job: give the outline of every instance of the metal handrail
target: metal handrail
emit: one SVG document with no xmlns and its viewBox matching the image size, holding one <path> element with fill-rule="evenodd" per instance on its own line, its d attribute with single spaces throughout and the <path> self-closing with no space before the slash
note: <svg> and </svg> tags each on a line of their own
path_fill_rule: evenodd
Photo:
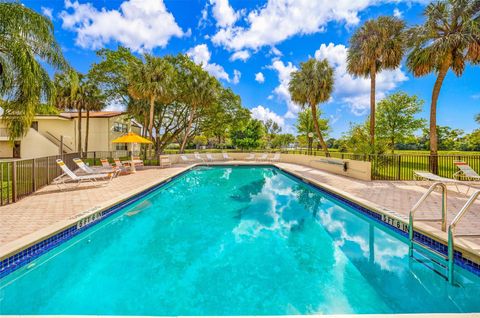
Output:
<svg viewBox="0 0 480 318">
<path fill-rule="evenodd" d="M 447 203 L 447 187 L 444 183 L 440 182 L 435 182 L 437 183 L 432 184 L 428 190 L 417 202 L 410 211 L 409 216 L 409 242 L 410 246 L 409 251 L 409 255 L 413 257 L 413 248 L 414 240 L 413 242 L 414 234 L 414 217 L 415 213 L 423 202 L 424 202 L 431 193 L 437 189 L 435 188 L 441 187 L 442 191 L 442 210 L 441 219 L 434 219 L 430 220 L 433 221 L 442 220 L 442 231 L 446 231 L 446 225 Z"/>
<path fill-rule="evenodd" d="M 454 243 L 455 229 L 458 223 L 463 217 L 475 201 L 480 195 L 480 190 L 476 190 L 472 195 L 459 212 L 448 227 L 448 260 L 449 264 L 448 275 L 448 279 L 453 285 L 454 267 Z"/>
</svg>

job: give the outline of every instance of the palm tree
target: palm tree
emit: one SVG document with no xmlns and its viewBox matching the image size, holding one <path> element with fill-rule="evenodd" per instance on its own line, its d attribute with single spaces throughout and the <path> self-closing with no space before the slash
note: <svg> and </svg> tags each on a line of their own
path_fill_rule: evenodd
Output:
<svg viewBox="0 0 480 318">
<path fill-rule="evenodd" d="M 64 59 L 61 50 L 54 37 L 52 22 L 46 17 L 41 15 L 17 2 L 5 2 L 1 1 L 0 7 L 0 104 L 4 111 L 2 117 L 6 121 L 11 141 L 25 134 L 31 123 L 40 104 L 45 102 L 52 105 L 55 97 L 53 84 L 45 68 L 45 64 L 57 69 L 65 69 L 69 67 Z"/>
<path fill-rule="evenodd" d="M 147 100 L 149 103 L 149 119 L 148 130 L 151 138 L 153 141 L 153 130 L 154 120 L 155 102 L 168 103 L 170 102 L 173 95 L 172 88 L 172 84 L 175 74 L 173 66 L 165 59 L 146 54 L 144 56 L 145 61 L 142 63 L 135 63 L 128 75 L 128 91 L 133 98 L 141 100 Z"/>
<path fill-rule="evenodd" d="M 183 95 L 183 99 L 186 104 L 190 106 L 188 122 L 186 127 L 185 132 L 180 149 L 180 153 L 184 151 L 194 119 L 198 117 L 198 112 L 212 106 L 215 102 L 219 94 L 220 84 L 217 79 L 201 68 L 201 65 L 197 65 L 193 63 L 189 63 L 189 70 L 183 84 L 185 92 Z"/>
<path fill-rule="evenodd" d="M 373 20 L 369 20 L 355 32 L 350 39 L 347 60 L 347 71 L 351 74 L 357 76 L 362 76 L 370 79 L 370 141 L 372 152 L 375 152 L 375 104 L 376 74 L 385 69 L 396 69 L 400 64 L 405 51 L 404 38 L 404 21 L 394 17 L 383 16 Z"/>
<path fill-rule="evenodd" d="M 424 10 L 425 24 L 414 26 L 408 30 L 409 45 L 411 49 L 407 59 L 407 66 L 416 77 L 424 76 L 433 72 L 436 74 L 436 80 L 432 92 L 430 112 L 430 168 L 433 173 L 438 173 L 438 148 L 436 114 L 437 110 L 437 102 L 442 84 L 450 68 L 456 76 L 461 76 L 468 61 L 474 64 L 480 63 L 480 0 L 446 0 L 429 4 Z"/>
<path fill-rule="evenodd" d="M 88 152 L 89 129 L 90 125 L 90 111 L 101 111 L 105 107 L 106 103 L 106 96 L 102 94 L 100 90 L 97 85 L 88 78 L 83 84 L 84 86 L 83 92 L 84 90 L 84 108 L 86 111 L 86 119 L 85 142 L 85 146 L 84 151 Z"/>
<path fill-rule="evenodd" d="M 327 157 L 329 154 L 328 149 L 324 140 L 318 123 L 317 106 L 320 103 L 328 101 L 333 89 L 333 70 L 326 59 L 319 61 L 311 57 L 307 62 L 300 63 L 300 70 L 291 73 L 291 79 L 289 83 L 289 93 L 290 91 L 292 101 L 296 102 L 304 107 L 308 105 L 310 106 L 316 133 L 317 133 L 320 143 Z"/>
</svg>

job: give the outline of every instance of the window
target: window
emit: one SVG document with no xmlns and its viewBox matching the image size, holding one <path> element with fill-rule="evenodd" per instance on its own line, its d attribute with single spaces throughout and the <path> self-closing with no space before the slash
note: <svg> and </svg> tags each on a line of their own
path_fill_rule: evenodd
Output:
<svg viewBox="0 0 480 318">
<path fill-rule="evenodd" d="M 128 150 L 127 144 L 125 143 L 120 143 L 116 144 L 116 150 L 124 150 L 124 151 Z"/>
<path fill-rule="evenodd" d="M 128 126 L 127 124 L 115 122 L 113 126 L 113 131 L 116 132 L 120 132 L 124 133 L 128 132 Z"/>
</svg>

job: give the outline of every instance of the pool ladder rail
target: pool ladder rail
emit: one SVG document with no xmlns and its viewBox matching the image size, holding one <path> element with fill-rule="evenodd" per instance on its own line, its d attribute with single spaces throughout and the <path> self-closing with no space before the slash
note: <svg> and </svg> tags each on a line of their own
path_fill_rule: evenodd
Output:
<svg viewBox="0 0 480 318">
<path fill-rule="evenodd" d="M 428 246 L 419 242 L 414 239 L 414 221 L 441 221 L 441 229 L 443 232 L 447 232 L 446 221 L 447 223 L 447 185 L 441 182 L 436 182 L 430 186 L 430 187 L 427 191 L 410 210 L 409 217 L 409 256 L 413 257 L 414 250 L 420 251 L 420 253 L 447 270 L 446 278 L 453 286 L 454 282 L 454 253 L 455 237 L 463 236 L 478 237 L 480 236 L 480 234 L 471 234 L 459 235 L 455 233 L 455 230 L 457 225 L 473 204 L 480 195 L 480 190 L 475 191 L 462 208 L 448 227 L 448 251 L 447 255 L 435 250 Z M 415 214 L 421 205 L 437 188 L 440 188 L 442 192 L 442 203 L 441 216 L 440 218 L 420 219 L 415 219 Z"/>
</svg>

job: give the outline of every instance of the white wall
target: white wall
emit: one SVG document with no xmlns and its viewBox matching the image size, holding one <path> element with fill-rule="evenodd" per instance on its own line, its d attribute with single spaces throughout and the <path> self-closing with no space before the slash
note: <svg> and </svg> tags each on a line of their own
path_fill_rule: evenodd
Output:
<svg viewBox="0 0 480 318">
<path fill-rule="evenodd" d="M 34 158 L 48 156 L 58 155 L 59 151 L 58 147 L 46 138 L 39 133 L 34 129 L 30 128 L 27 134 L 21 139 L 20 154 L 22 159 Z"/>
</svg>

